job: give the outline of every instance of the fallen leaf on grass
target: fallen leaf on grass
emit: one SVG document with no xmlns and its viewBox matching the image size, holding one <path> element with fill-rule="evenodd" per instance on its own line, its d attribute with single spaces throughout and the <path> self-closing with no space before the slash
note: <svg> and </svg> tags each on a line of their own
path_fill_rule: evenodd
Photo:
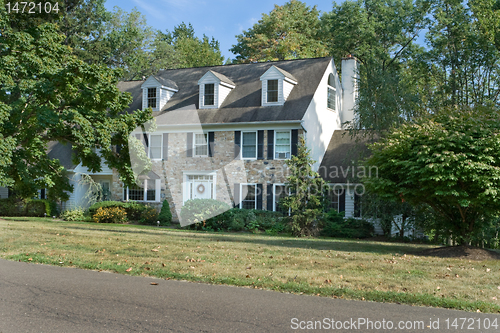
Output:
<svg viewBox="0 0 500 333">
<path fill-rule="evenodd" d="M 32 261 L 34 259 L 30 258 L 29 257 L 28 261 Z"/>
<path fill-rule="evenodd" d="M 159 252 L 159 250 L 157 249 L 153 249 L 150 251 L 155 252 Z"/>
<path fill-rule="evenodd" d="M 157 285 L 159 284 L 155 282 L 151 282 L 151 285 Z"/>
<path fill-rule="evenodd" d="M 127 269 L 126 272 L 128 272 L 132 271 L 132 267 L 131 267 Z"/>
</svg>

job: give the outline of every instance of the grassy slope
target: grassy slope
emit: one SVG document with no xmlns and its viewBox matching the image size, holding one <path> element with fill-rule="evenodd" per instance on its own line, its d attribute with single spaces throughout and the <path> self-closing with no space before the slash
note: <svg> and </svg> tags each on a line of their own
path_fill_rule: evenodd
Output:
<svg viewBox="0 0 500 333">
<path fill-rule="evenodd" d="M 270 289 L 286 292 L 313 294 L 322 296 L 392 302 L 460 309 L 464 310 L 500 313 L 500 261 L 487 261 L 477 262 L 460 259 L 444 259 L 432 257 L 419 257 L 412 254 L 430 246 L 422 245 L 400 244 L 351 240 L 301 239 L 244 234 L 199 233 L 151 227 L 60 222 L 49 219 L 6 218 L 0 221 L 0 258 L 116 272 L 122 274 L 155 276 L 161 278 L 182 279 L 193 281 Z"/>
</svg>

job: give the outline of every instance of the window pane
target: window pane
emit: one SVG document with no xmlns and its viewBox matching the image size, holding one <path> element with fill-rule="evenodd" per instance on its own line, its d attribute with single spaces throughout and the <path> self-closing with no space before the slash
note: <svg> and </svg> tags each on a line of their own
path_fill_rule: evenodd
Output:
<svg viewBox="0 0 500 333">
<path fill-rule="evenodd" d="M 150 143 L 151 147 L 161 147 L 162 141 L 162 136 L 160 135 L 151 135 L 151 141 Z"/>
<path fill-rule="evenodd" d="M 195 155 L 199 156 L 203 155 L 207 155 L 208 154 L 207 150 L 207 146 L 206 144 L 202 146 L 196 146 L 195 149 Z"/>
<path fill-rule="evenodd" d="M 276 159 L 286 159 L 290 158 L 290 132 L 288 131 L 276 132 L 275 156 Z"/>
<path fill-rule="evenodd" d="M 148 88 L 148 93 L 147 91 L 148 97 L 148 107 L 155 108 L 156 108 L 156 88 Z"/>
<path fill-rule="evenodd" d="M 280 213 L 286 214 L 287 212 L 287 210 L 281 207 L 280 206 L 279 204 L 281 199 L 285 197 L 286 197 L 285 185 L 276 185 L 275 187 L 275 191 L 274 195 L 275 199 L 275 211 L 282 212 Z"/>
<path fill-rule="evenodd" d="M 150 150 L 150 158 L 153 159 L 161 159 L 161 149 L 160 147 L 154 148 L 156 147 L 151 147 Z"/>
<path fill-rule="evenodd" d="M 335 106 L 336 92 L 335 90 L 329 87 L 328 88 L 328 94 L 327 107 L 333 110 L 335 110 Z"/>
<path fill-rule="evenodd" d="M 214 84 L 205 84 L 205 92 L 204 101 L 205 105 L 214 105 Z"/>
<path fill-rule="evenodd" d="M 244 132 L 242 136 L 242 154 L 243 158 L 256 158 L 256 133 L 254 132 Z"/>
<path fill-rule="evenodd" d="M 197 156 L 208 155 L 207 136 L 207 134 L 195 134 L 195 143 L 194 141 L 195 155 Z"/>
<path fill-rule="evenodd" d="M 336 190 L 330 189 L 328 195 L 329 200 L 328 201 L 330 210 L 331 209 L 333 209 L 337 210 L 338 213 L 339 209 L 339 190 Z"/>
<path fill-rule="evenodd" d="M 256 187 L 255 185 L 242 185 L 242 193 L 246 193 L 244 192 L 247 191 L 247 195 L 246 196 L 242 201 L 242 208 L 247 209 L 255 209 L 256 205 L 256 197 L 255 193 Z"/>
<path fill-rule="evenodd" d="M 149 190 L 148 188 L 147 193 L 147 201 L 154 201 L 155 199 L 155 194 L 157 192 L 153 189 L 154 190 Z"/>
<path fill-rule="evenodd" d="M 278 80 L 268 80 L 267 84 L 267 102 L 277 102 L 278 100 Z"/>
<path fill-rule="evenodd" d="M 207 134 L 195 134 L 195 144 L 206 144 L 207 139 L 206 141 Z"/>
</svg>

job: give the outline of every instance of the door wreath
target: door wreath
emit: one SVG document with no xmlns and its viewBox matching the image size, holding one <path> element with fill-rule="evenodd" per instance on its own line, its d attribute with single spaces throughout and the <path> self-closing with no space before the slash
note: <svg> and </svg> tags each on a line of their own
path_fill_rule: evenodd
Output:
<svg viewBox="0 0 500 333">
<path fill-rule="evenodd" d="M 199 184 L 197 188 L 197 191 L 200 193 L 204 193 L 205 189 L 204 185 L 203 184 Z"/>
</svg>

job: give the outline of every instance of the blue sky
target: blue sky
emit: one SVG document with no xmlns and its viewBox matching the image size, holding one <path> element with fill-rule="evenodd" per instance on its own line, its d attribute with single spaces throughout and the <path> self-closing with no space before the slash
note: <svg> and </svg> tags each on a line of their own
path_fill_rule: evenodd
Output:
<svg viewBox="0 0 500 333">
<path fill-rule="evenodd" d="M 117 6 L 129 13 L 135 6 L 146 18 L 149 26 L 164 31 L 171 30 L 182 22 L 191 23 L 194 27 L 196 36 L 200 37 L 204 34 L 219 40 L 222 54 L 227 58 L 235 58 L 229 50 L 236 42 L 235 36 L 248 29 L 260 20 L 263 13 L 268 13 L 274 8 L 274 4 L 282 5 L 288 1 L 284 0 L 267 1 L 263 0 L 240 1 L 226 0 L 113 0 L 106 0 L 106 7 L 110 10 Z M 315 0 L 315 2 L 304 1 L 311 7 L 317 4 L 317 9 L 323 12 L 331 11 L 333 0 Z"/>
</svg>

